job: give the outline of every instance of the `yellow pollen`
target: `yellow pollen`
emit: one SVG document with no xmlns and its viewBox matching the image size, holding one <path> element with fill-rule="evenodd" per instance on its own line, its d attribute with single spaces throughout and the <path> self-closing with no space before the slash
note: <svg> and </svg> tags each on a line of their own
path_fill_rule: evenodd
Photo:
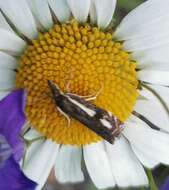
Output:
<svg viewBox="0 0 169 190">
<path fill-rule="evenodd" d="M 112 40 L 112 33 L 100 31 L 97 27 L 93 27 L 88 24 L 80 25 L 74 20 L 66 24 L 58 24 L 44 34 L 39 34 L 38 40 L 33 40 L 31 46 L 29 44 L 19 60 L 20 66 L 17 73 L 17 88 L 26 88 L 27 94 L 26 115 L 33 127 L 45 136 L 60 144 L 83 145 L 101 140 L 101 137 L 100 137 L 77 121 L 72 118 L 69 128 L 68 125 L 67 120 L 57 109 L 57 107 L 51 97 L 51 93 L 47 83 L 47 79 L 56 83 L 63 92 L 70 92 L 82 96 L 86 96 L 95 94 L 99 91 L 101 92 L 93 103 L 100 107 L 112 112 L 116 116 L 123 122 L 130 116 L 138 95 L 137 90 L 138 81 L 136 75 L 136 63 L 130 60 L 130 54 L 126 52 L 122 49 L 122 43 L 116 42 Z"/>
</svg>

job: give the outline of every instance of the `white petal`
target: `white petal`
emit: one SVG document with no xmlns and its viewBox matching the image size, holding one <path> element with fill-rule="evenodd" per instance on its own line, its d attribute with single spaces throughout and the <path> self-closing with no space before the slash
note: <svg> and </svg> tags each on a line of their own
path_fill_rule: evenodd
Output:
<svg viewBox="0 0 169 190">
<path fill-rule="evenodd" d="M 100 143 L 89 144 L 91 145 L 84 146 L 83 150 L 84 154 L 84 158 L 87 169 L 90 176 L 93 182 L 97 188 L 104 188 L 113 187 L 115 186 L 115 182 L 110 168 L 110 164 L 105 149 L 103 142 L 98 142 Z"/>
<path fill-rule="evenodd" d="M 159 162 L 165 164 L 169 164 L 169 148 L 168 150 L 169 144 L 169 134 L 161 132 L 161 131 L 154 130 L 145 125 L 143 125 L 140 123 L 126 123 L 127 127 L 123 130 L 123 133 L 127 138 L 131 144 L 131 146 L 133 146 L 139 150 L 144 155 L 151 159 Z"/>
<path fill-rule="evenodd" d="M 169 58 L 169 44 L 166 45 L 150 49 L 148 49 L 145 51 L 138 51 L 133 53 L 132 56 L 134 59 L 138 61 L 137 63 L 139 68 L 153 70 L 165 71 L 169 71 L 169 66 L 168 62 Z"/>
<path fill-rule="evenodd" d="M 7 96 L 10 92 L 11 91 L 0 91 L 0 100 L 1 100 Z"/>
<path fill-rule="evenodd" d="M 1 0 L 0 3 L 0 7 L 5 14 L 16 27 L 18 30 L 29 38 L 32 39 L 36 38 L 37 34 L 37 30 L 36 28 L 35 21 L 31 12 L 28 5 L 26 0 L 17 0 L 19 1 L 9 0 L 3 1 Z"/>
<path fill-rule="evenodd" d="M 0 90 L 4 90 L 2 89 L 6 90 L 14 87 L 15 83 L 15 81 L 16 73 L 14 71 L 6 69 L 0 69 Z"/>
<path fill-rule="evenodd" d="M 23 170 L 26 175 L 31 179 L 38 183 L 38 188 L 36 188 L 40 190 L 42 188 L 46 181 L 52 168 L 54 165 L 58 151 L 59 145 L 58 145 L 54 143 L 49 140 L 45 141 L 39 140 L 35 142 L 28 148 L 26 155 L 26 158 Z"/>
<path fill-rule="evenodd" d="M 155 84 L 152 85 L 148 84 L 146 85 L 150 88 L 161 97 L 167 106 L 169 107 L 169 87 L 162 86 L 158 85 L 153 85 Z M 144 86 L 141 91 L 140 89 L 140 94 L 146 98 L 146 99 L 156 101 L 158 100 L 159 101 L 157 97 L 149 90 L 147 90 Z"/>
<path fill-rule="evenodd" d="M 115 141 L 114 145 L 109 144 L 111 143 L 105 142 L 108 155 L 110 160 L 112 172 L 113 172 L 117 185 L 121 187 L 136 186 L 146 185 L 148 184 L 148 180 L 144 170 L 142 166 L 137 159 L 135 155 L 132 151 L 131 148 L 128 143 L 122 135 L 120 138 Z"/>
<path fill-rule="evenodd" d="M 169 31 L 165 31 L 164 33 L 158 33 L 160 34 L 156 33 L 158 34 L 155 33 L 149 36 L 143 37 L 145 38 L 140 38 L 128 40 L 124 42 L 123 47 L 125 50 L 130 52 L 139 51 L 145 50 L 157 47 L 168 44 L 169 42 Z"/>
<path fill-rule="evenodd" d="M 106 28 L 110 23 L 113 17 L 114 12 L 115 10 L 116 4 L 116 0 L 106 0 L 102 1 L 98 0 L 93 0 L 94 5 L 95 7 L 97 18 L 97 23 L 98 27 L 102 28 Z M 91 17 L 94 16 L 95 18 L 95 14 L 92 14 L 90 15 L 92 20 L 94 20 L 96 19 Z M 92 10 L 94 10 L 93 8 Z"/>
<path fill-rule="evenodd" d="M 7 22 L 5 18 L 4 17 L 0 11 L 0 28 L 2 28 L 10 31 L 13 32 L 13 31 L 10 26 Z"/>
<path fill-rule="evenodd" d="M 143 152 L 138 149 L 138 148 L 133 145 L 131 147 L 133 151 L 137 157 L 144 166 L 148 168 L 153 168 L 157 166 L 157 164 L 158 166 L 160 162 L 156 159 L 151 157 L 146 153 L 148 152 Z M 145 125 L 148 127 L 143 121 L 139 119 L 135 116 L 132 115 L 126 122 L 127 123 L 126 126 L 127 124 L 126 128 L 130 122 L 133 126 L 133 122 L 136 127 L 138 125 L 136 124 Z"/>
<path fill-rule="evenodd" d="M 42 135 L 33 128 L 31 128 L 24 136 L 24 138 L 28 140 L 32 140 L 39 137 L 42 137 Z M 23 128 L 24 128 L 24 127 L 23 126 Z"/>
<path fill-rule="evenodd" d="M 73 146 L 67 145 L 62 145 L 62 146 L 59 150 L 58 155 L 56 159 L 55 170 L 56 177 L 58 181 L 63 183 L 68 182 L 72 182 L 72 183 L 76 182 L 80 182 L 84 180 L 84 176 L 82 171 L 81 169 L 81 165 L 82 151 L 80 147 Z"/>
<path fill-rule="evenodd" d="M 136 111 L 144 116 L 154 124 L 160 128 L 164 130 L 169 132 L 169 114 L 164 107 L 160 101 L 153 93 L 148 90 L 144 88 L 140 92 L 140 94 L 146 98 L 145 100 L 138 100 L 134 109 Z M 168 108 L 169 110 L 169 88 L 155 85 L 149 85 L 163 100 Z"/>
<path fill-rule="evenodd" d="M 16 69 L 18 65 L 17 62 L 17 60 L 12 56 L 6 53 L 2 52 L 0 52 L 0 70 L 1 68 L 4 69 L 2 68 L 9 69 Z"/>
<path fill-rule="evenodd" d="M 89 12 L 90 4 L 90 0 L 84 0 L 86 1 L 82 0 L 67 0 L 67 1 L 72 13 L 76 20 L 78 20 L 80 22 L 85 22 L 87 19 Z"/>
<path fill-rule="evenodd" d="M 26 45 L 26 44 L 23 40 L 13 33 L 7 30 L 1 29 L 0 30 L 0 50 L 3 50 L 11 53 L 17 55 L 21 53 Z"/>
<path fill-rule="evenodd" d="M 169 31 L 169 21 L 168 23 L 169 15 L 168 11 L 169 9 L 169 5 L 168 0 L 163 0 L 162 4 L 160 0 L 150 0 L 143 3 L 135 9 L 130 12 L 122 21 L 115 33 L 115 37 L 122 40 L 132 39 L 137 38 L 141 38 L 145 36 L 152 35 L 158 35 L 158 33 L 161 33 L 165 31 Z"/>
<path fill-rule="evenodd" d="M 165 109 L 164 108 L 158 100 L 138 100 L 134 109 L 135 110 L 139 113 L 146 117 L 147 119 L 160 128 L 164 130 L 169 132 L 169 116 Z"/>
<path fill-rule="evenodd" d="M 48 0 L 50 6 L 56 16 L 60 22 L 65 22 L 69 20 L 71 13 L 66 0 Z"/>
<path fill-rule="evenodd" d="M 43 138 L 41 139 L 39 139 L 33 142 L 26 150 L 26 159 L 24 160 L 25 164 L 24 165 L 24 169 L 29 170 L 29 167 L 30 161 L 33 163 L 31 160 L 34 160 L 33 156 L 34 157 L 35 154 L 35 158 L 39 155 L 36 153 L 38 149 L 42 149 L 43 145 L 44 147 L 45 142 Z M 34 140 L 39 137 L 36 133 L 34 129 L 33 131 L 32 128 L 24 137 L 25 139 L 29 141 Z M 37 176 L 36 176 L 37 178 L 39 177 Z M 36 163 L 36 158 L 35 161 Z"/>
<path fill-rule="evenodd" d="M 90 11 L 90 21 L 92 24 L 96 24 L 97 22 L 97 16 L 95 4 L 95 0 L 91 0 Z"/>
<path fill-rule="evenodd" d="M 155 168 L 158 164 L 159 166 L 159 161 L 155 159 L 151 159 L 153 158 L 151 157 L 150 156 L 145 153 L 147 152 L 143 152 L 139 150 L 133 145 L 132 148 L 133 152 L 135 153 L 137 157 L 144 166 L 151 169 Z"/>
<path fill-rule="evenodd" d="M 53 25 L 52 17 L 51 14 L 48 4 L 47 0 L 27 0 L 27 2 L 28 2 L 35 17 L 45 29 L 48 29 L 52 27 Z"/>
<path fill-rule="evenodd" d="M 169 106 L 169 87 L 162 86 L 158 85 L 148 85 L 152 88 L 158 93 L 168 106 Z"/>
<path fill-rule="evenodd" d="M 147 82 L 151 84 L 156 84 L 160 85 L 169 86 L 169 73 L 168 71 L 164 71 L 148 70 L 142 70 L 138 72 L 138 79 L 141 79 L 139 80 Z"/>
</svg>

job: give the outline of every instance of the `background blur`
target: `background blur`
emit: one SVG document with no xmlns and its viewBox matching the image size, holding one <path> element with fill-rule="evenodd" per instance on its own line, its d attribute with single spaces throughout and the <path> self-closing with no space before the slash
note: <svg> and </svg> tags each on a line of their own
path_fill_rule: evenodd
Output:
<svg viewBox="0 0 169 190">
<path fill-rule="evenodd" d="M 67 184 L 63 185 L 58 183 L 55 179 L 54 175 L 50 174 L 52 175 L 49 177 L 48 183 L 45 186 L 43 190 L 97 190 L 97 189 L 92 183 L 88 175 L 87 176 L 87 172 L 85 172 L 86 179 L 84 183 L 77 184 L 73 185 L 71 184 Z M 117 0 L 117 6 L 114 18 L 116 19 L 114 21 L 115 25 L 118 25 L 124 16 L 133 9 L 140 4 L 146 0 Z M 156 168 L 153 172 L 156 184 L 159 186 L 160 186 L 163 182 L 165 178 L 169 173 L 169 169 L 163 166 L 159 166 L 161 167 Z M 130 189 L 125 189 L 128 190 L 148 190 L 148 188 L 128 188 Z M 113 188 L 115 189 L 107 189 L 110 190 L 120 190 L 117 188 Z M 84 167 L 84 171 L 86 171 L 85 169 Z"/>
</svg>

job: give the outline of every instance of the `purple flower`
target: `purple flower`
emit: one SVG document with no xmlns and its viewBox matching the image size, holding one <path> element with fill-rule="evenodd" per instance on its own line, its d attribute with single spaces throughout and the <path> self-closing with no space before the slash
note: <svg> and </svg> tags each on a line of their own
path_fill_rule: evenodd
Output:
<svg viewBox="0 0 169 190">
<path fill-rule="evenodd" d="M 14 91 L 1 101 L 0 102 L 0 189 L 9 190 L 31 190 L 35 189 L 36 185 L 37 184 L 27 178 L 21 170 L 18 161 L 22 158 L 24 150 L 24 145 L 19 135 L 20 135 L 21 129 L 23 127 L 25 120 L 24 110 L 25 104 L 25 95 L 23 90 L 17 90 L 15 91 Z"/>
<path fill-rule="evenodd" d="M 159 189 L 162 190 L 169 190 L 169 176 L 165 181 L 161 188 Z"/>
</svg>

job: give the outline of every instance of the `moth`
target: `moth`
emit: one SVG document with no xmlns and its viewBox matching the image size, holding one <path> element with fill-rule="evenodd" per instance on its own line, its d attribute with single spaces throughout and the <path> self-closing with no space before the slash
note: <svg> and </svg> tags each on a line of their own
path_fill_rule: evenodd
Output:
<svg viewBox="0 0 169 190">
<path fill-rule="evenodd" d="M 78 121 L 104 139 L 110 143 L 113 144 L 115 137 L 118 137 L 124 127 L 122 122 L 116 117 L 112 115 L 112 113 L 105 110 L 95 105 L 81 97 L 77 95 L 69 93 L 64 93 L 60 90 L 58 86 L 53 83 L 52 81 L 48 80 L 48 84 L 52 94 L 53 98 L 58 109 L 68 120 L 70 123 L 70 118 L 72 118 Z"/>
</svg>

